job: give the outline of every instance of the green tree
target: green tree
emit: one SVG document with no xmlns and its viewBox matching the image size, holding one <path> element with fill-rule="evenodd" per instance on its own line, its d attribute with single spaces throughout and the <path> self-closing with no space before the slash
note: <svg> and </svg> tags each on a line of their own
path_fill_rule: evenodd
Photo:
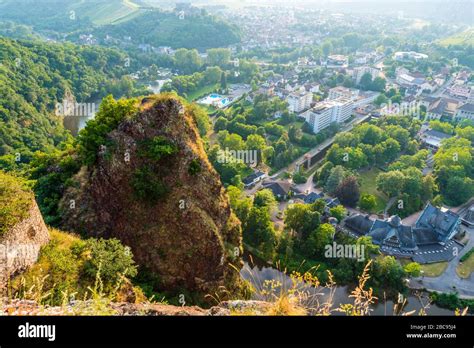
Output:
<svg viewBox="0 0 474 348">
<path fill-rule="evenodd" d="M 214 124 L 214 131 L 217 132 L 228 129 L 227 128 L 228 122 L 226 118 L 221 116 L 218 118 L 217 118 Z"/>
<path fill-rule="evenodd" d="M 409 263 L 404 266 L 404 270 L 409 276 L 414 277 L 419 277 L 421 274 L 421 265 L 415 262 L 410 262 L 412 263 Z"/>
<path fill-rule="evenodd" d="M 89 121 L 84 129 L 80 132 L 78 137 L 79 153 L 83 162 L 88 165 L 95 163 L 99 149 L 104 146 L 112 145 L 106 138 L 107 134 L 118 126 L 118 124 L 127 118 L 130 117 L 138 110 L 135 99 L 121 99 L 117 101 L 110 95 L 103 99 L 95 118 Z"/>
<path fill-rule="evenodd" d="M 374 91 L 381 92 L 385 91 L 386 81 L 384 78 L 380 77 L 375 77 L 375 78 L 370 85 L 370 89 Z"/>
<path fill-rule="evenodd" d="M 361 209 L 368 212 L 372 212 L 376 205 L 376 197 L 370 194 L 363 194 L 360 199 L 359 201 L 359 205 Z"/>
<path fill-rule="evenodd" d="M 223 72 L 219 67 L 215 66 L 210 66 L 212 67 L 207 67 L 203 74 L 204 74 L 204 80 L 206 84 L 210 84 L 210 85 L 218 83 L 220 80 Z"/>
<path fill-rule="evenodd" d="M 245 242 L 259 249 L 266 258 L 271 258 L 276 245 L 276 235 L 273 224 L 270 218 L 270 213 L 266 207 L 253 207 L 250 211 L 247 221 L 243 228 L 243 238 Z"/>
<path fill-rule="evenodd" d="M 303 246 L 304 253 L 309 257 L 323 258 L 326 246 L 331 244 L 335 233 L 335 228 L 331 225 L 326 223 L 320 225 L 317 229 L 312 232 L 307 240 Z"/>
<path fill-rule="evenodd" d="M 223 68 L 228 64 L 230 60 L 231 54 L 230 50 L 226 48 L 215 48 L 211 49 L 207 49 L 207 61 L 208 65 L 213 66 L 218 66 L 222 68 Z"/>
<path fill-rule="evenodd" d="M 372 77 L 370 73 L 367 73 L 363 74 L 360 80 L 359 84 L 362 90 L 368 90 L 371 88 L 372 84 Z"/>
<path fill-rule="evenodd" d="M 383 192 L 390 197 L 394 197 L 401 193 L 403 189 L 404 181 L 404 174 L 400 171 L 390 171 L 392 172 L 383 173 L 379 174 L 376 179 L 376 185 L 378 190 Z"/>
<path fill-rule="evenodd" d="M 272 191 L 268 189 L 263 189 L 255 193 L 254 198 L 254 206 L 259 207 L 265 207 L 269 209 L 269 211 L 273 211 L 277 206 L 277 201 Z"/>
<path fill-rule="evenodd" d="M 331 194 L 335 194 L 336 190 L 346 176 L 346 172 L 342 166 L 335 166 L 331 171 L 329 176 L 324 187 L 327 192 Z"/>
<path fill-rule="evenodd" d="M 347 212 L 343 205 L 339 205 L 338 206 L 331 208 L 330 209 L 330 215 L 338 220 L 338 222 L 341 222 L 345 216 Z"/>
<path fill-rule="evenodd" d="M 221 77 L 220 83 L 221 85 L 221 90 L 225 91 L 226 89 L 227 91 L 227 80 L 226 73 L 224 72 L 222 72 Z"/>
<path fill-rule="evenodd" d="M 195 72 L 199 70 L 202 65 L 202 61 L 197 50 L 193 49 L 189 50 L 184 48 L 179 48 L 181 49 L 176 50 L 174 57 L 176 67 L 184 74 L 190 74 Z"/>
<path fill-rule="evenodd" d="M 290 205 L 287 209 L 286 208 L 284 221 L 286 227 L 296 232 L 300 240 L 306 240 L 312 231 L 313 231 L 319 226 L 320 222 L 320 213 L 312 208 L 314 207 L 305 204 L 298 203 Z"/>
</svg>

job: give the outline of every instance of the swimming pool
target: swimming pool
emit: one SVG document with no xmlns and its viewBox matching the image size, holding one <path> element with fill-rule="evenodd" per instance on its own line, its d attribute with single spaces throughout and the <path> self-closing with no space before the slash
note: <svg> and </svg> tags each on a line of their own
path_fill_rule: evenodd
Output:
<svg viewBox="0 0 474 348">
<path fill-rule="evenodd" d="M 218 108 L 223 108 L 230 104 L 232 102 L 232 98 L 215 93 L 213 93 L 199 100 L 198 101 L 199 104 L 210 105 L 211 105 Z"/>
</svg>

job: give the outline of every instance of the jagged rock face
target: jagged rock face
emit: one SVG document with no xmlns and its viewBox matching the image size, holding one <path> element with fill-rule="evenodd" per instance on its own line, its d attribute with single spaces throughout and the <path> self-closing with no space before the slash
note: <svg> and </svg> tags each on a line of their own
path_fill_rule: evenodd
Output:
<svg viewBox="0 0 474 348">
<path fill-rule="evenodd" d="M 5 233 L 0 239 L 0 293 L 5 287 L 9 278 L 23 271 L 36 262 L 38 259 L 41 246 L 47 244 L 49 240 L 49 233 L 35 200 L 33 198 L 26 218 L 20 221 Z"/>
<path fill-rule="evenodd" d="M 240 267 L 241 241 L 240 223 L 231 211 L 228 199 L 217 174 L 207 158 L 192 115 L 177 100 L 170 98 L 159 99 L 147 98 L 142 104 L 141 112 L 132 119 L 122 122 L 117 129 L 108 134 L 113 145 L 107 148 L 92 168 L 82 170 L 75 179 L 81 184 L 79 188 L 69 190 L 63 198 L 61 205 L 64 215 L 64 228 L 96 237 L 116 237 L 131 248 L 136 262 L 159 277 L 163 289 L 175 291 L 183 289 L 204 294 L 214 293 L 221 285 L 229 289 L 237 283 L 238 273 L 228 263 Z M 153 167 L 168 190 L 167 194 L 153 202 L 137 198 L 132 184 L 136 171 L 150 165 L 150 160 L 140 155 L 140 144 L 156 137 L 163 137 L 177 148 L 177 153 L 158 162 Z M 189 169 L 193 162 L 199 164 L 200 172 L 192 174 Z"/>
</svg>

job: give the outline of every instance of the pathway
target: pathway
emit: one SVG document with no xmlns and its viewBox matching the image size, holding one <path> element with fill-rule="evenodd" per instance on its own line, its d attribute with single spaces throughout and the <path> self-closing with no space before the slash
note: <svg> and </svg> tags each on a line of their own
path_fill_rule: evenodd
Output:
<svg viewBox="0 0 474 348">
<path fill-rule="evenodd" d="M 460 298 L 470 298 L 474 299 L 474 273 L 471 273 L 470 277 L 465 279 L 459 277 L 456 271 L 460 258 L 472 248 L 474 247 L 474 228 L 466 228 L 466 232 L 470 234 L 469 240 L 467 244 L 459 253 L 459 255 L 449 262 L 445 271 L 439 277 L 422 277 L 414 278 L 409 281 L 409 287 L 414 288 L 424 288 L 430 291 L 434 291 L 448 293 L 457 292 Z"/>
</svg>

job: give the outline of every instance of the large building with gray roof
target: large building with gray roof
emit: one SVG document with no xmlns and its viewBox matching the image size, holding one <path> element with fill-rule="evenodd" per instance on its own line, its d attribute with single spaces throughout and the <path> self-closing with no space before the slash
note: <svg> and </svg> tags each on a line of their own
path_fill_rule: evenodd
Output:
<svg viewBox="0 0 474 348">
<path fill-rule="evenodd" d="M 357 214 L 351 216 L 344 221 L 344 227 L 354 234 L 361 236 L 370 236 L 373 243 L 380 246 L 382 252 L 396 256 L 403 257 L 410 257 L 415 261 L 421 263 L 429 263 L 449 260 L 454 257 L 452 250 L 453 247 L 460 249 L 463 246 L 452 239 L 458 233 L 461 220 L 460 216 L 450 211 L 445 211 L 430 204 L 427 205 L 413 226 L 404 225 L 399 217 L 395 215 L 387 219 L 377 219 L 373 220 L 368 216 Z"/>
</svg>

